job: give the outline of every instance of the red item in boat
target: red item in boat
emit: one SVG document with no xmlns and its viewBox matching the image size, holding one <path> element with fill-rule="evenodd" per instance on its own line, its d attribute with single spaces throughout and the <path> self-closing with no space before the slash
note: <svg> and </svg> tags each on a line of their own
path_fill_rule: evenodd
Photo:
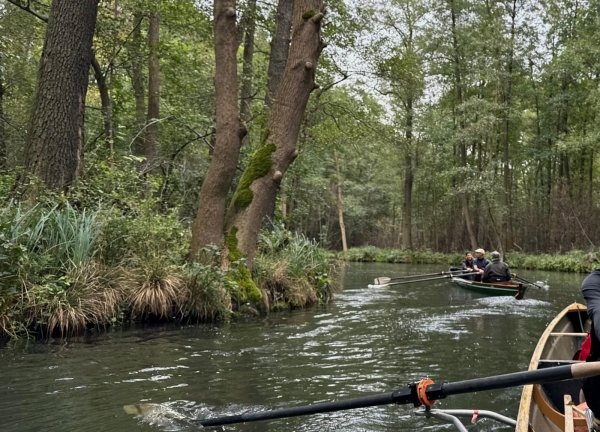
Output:
<svg viewBox="0 0 600 432">
<path fill-rule="evenodd" d="M 588 356 L 590 355 L 591 349 L 591 336 L 589 331 L 586 339 L 583 343 L 581 347 L 581 351 L 579 356 L 579 360 L 582 361 L 586 361 Z"/>
</svg>

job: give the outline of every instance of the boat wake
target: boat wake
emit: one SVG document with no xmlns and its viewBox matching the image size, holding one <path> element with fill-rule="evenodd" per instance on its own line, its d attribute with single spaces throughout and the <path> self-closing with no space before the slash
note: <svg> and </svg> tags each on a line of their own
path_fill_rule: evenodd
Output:
<svg viewBox="0 0 600 432">
<path fill-rule="evenodd" d="M 251 411 L 256 412 L 261 410 L 254 406 L 250 407 L 236 404 L 231 404 L 220 409 L 204 404 L 198 404 L 192 401 L 180 400 L 161 403 L 152 403 L 144 402 L 137 404 L 124 406 L 126 413 L 135 416 L 139 423 L 154 427 L 165 432 L 196 431 L 199 426 L 192 420 L 234 415 Z M 235 426 L 223 426 L 220 430 L 226 431 L 231 430 L 235 430 Z"/>
</svg>

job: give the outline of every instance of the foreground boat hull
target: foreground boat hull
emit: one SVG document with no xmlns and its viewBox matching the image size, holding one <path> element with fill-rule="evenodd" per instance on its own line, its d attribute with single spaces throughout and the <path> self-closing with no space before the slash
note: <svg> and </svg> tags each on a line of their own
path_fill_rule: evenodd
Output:
<svg viewBox="0 0 600 432">
<path fill-rule="evenodd" d="M 532 430 L 536 432 L 565 432 L 564 395 L 569 394 L 575 404 L 579 404 L 579 392 L 582 384 L 581 380 L 577 381 L 562 382 L 545 385 L 533 385 L 525 386 L 522 393 L 515 432 L 528 432 Z M 573 357 L 586 337 L 585 331 L 590 327 L 587 321 L 587 308 L 583 305 L 575 303 L 562 311 L 548 326 L 539 341 L 530 363 L 529 370 L 533 370 L 573 363 Z M 578 418 L 574 420 L 575 431 L 586 426 L 585 419 Z"/>
<path fill-rule="evenodd" d="M 494 284 L 472 281 L 455 277 L 451 279 L 453 283 L 467 290 L 482 294 L 493 296 L 511 296 L 520 298 L 526 294 L 527 287 L 520 284 L 505 283 L 503 284 Z"/>
</svg>

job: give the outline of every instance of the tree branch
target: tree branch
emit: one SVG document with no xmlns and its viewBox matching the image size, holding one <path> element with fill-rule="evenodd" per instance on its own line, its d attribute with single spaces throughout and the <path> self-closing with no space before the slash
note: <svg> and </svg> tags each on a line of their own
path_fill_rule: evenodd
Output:
<svg viewBox="0 0 600 432">
<path fill-rule="evenodd" d="M 28 1 L 26 5 L 24 5 L 19 2 L 15 0 L 8 0 L 8 2 L 21 9 L 31 14 L 42 21 L 46 23 L 48 23 L 48 18 L 31 9 L 30 5 L 30 1 Z"/>
</svg>

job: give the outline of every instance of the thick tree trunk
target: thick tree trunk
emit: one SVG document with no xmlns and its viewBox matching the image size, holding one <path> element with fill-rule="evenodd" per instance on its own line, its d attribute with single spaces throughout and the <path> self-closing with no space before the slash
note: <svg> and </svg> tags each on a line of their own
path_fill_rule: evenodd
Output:
<svg viewBox="0 0 600 432">
<path fill-rule="evenodd" d="M 249 0 L 247 7 L 247 16 L 244 40 L 243 61 L 243 67 L 241 89 L 240 118 L 244 121 L 249 121 L 251 114 L 252 93 L 253 73 L 253 58 L 254 48 L 255 30 L 256 0 Z"/>
<path fill-rule="evenodd" d="M 223 244 L 224 218 L 228 193 L 236 171 L 242 139 L 246 132 L 245 126 L 238 116 L 237 85 L 237 73 L 236 8 L 236 0 L 214 0 L 214 38 L 216 67 L 215 71 L 216 111 L 216 139 L 213 158 L 200 192 L 198 208 L 190 248 L 190 259 L 196 259 L 203 247 L 210 245 L 219 245 Z"/>
<path fill-rule="evenodd" d="M 61 191 L 69 187 L 76 177 L 81 162 L 84 136 L 84 126 L 85 104 L 92 53 L 91 49 L 97 16 L 98 0 L 53 0 L 40 62 L 37 88 L 32 111 L 26 147 L 26 166 L 29 173 L 40 178 L 50 190 Z M 24 176 L 21 181 L 28 182 Z"/>
<path fill-rule="evenodd" d="M 347 245 L 346 232 L 343 215 L 342 185 L 341 175 L 340 174 L 339 161 L 337 151 L 334 151 L 334 155 L 336 171 L 337 183 L 337 198 L 338 218 L 340 227 L 342 242 L 343 251 L 346 252 L 348 249 Z"/>
<path fill-rule="evenodd" d="M 147 123 L 144 146 L 147 162 L 147 166 L 151 169 L 155 168 L 157 161 L 158 154 L 157 150 L 158 140 L 158 121 L 160 114 L 160 65 L 158 52 L 160 39 L 160 23 L 158 15 L 152 11 L 149 16 L 148 41 L 149 48 L 148 89 L 148 100 Z"/>
<path fill-rule="evenodd" d="M 131 61 L 132 71 L 131 75 L 136 107 L 136 127 L 135 134 L 138 135 L 134 143 L 133 153 L 139 156 L 144 155 L 144 145 L 143 134 L 139 133 L 144 127 L 146 120 L 145 88 L 144 83 L 141 25 L 143 20 L 143 15 L 139 12 L 134 15 L 134 27 L 132 37 L 132 57 Z"/>
<path fill-rule="evenodd" d="M 295 4 L 293 23 L 293 33 L 287 65 L 275 99 L 268 126 L 268 133 L 264 143 L 255 153 L 240 182 L 227 216 L 226 226 L 229 238 L 236 234 L 237 245 L 241 253 L 245 256 L 247 265 L 251 268 L 256 249 L 258 234 L 262 220 L 269 210 L 283 176 L 297 155 L 296 145 L 304 113 L 311 92 L 317 87 L 315 81 L 315 71 L 320 54 L 325 45 L 320 36 L 323 6 L 323 0 L 297 0 Z"/>
<path fill-rule="evenodd" d="M 279 0 L 277 9 L 276 24 L 271 43 L 271 51 L 269 60 L 267 88 L 266 102 L 268 109 L 272 108 L 273 102 L 283 75 L 288 57 L 294 8 L 294 0 Z"/>
<path fill-rule="evenodd" d="M 457 106 L 461 106 L 463 102 L 463 93 L 461 75 L 461 67 L 460 50 L 458 40 L 456 25 L 456 13 L 454 0 L 450 0 L 450 7 L 452 23 L 453 53 Z M 478 243 L 472 225 L 469 209 L 467 195 L 463 192 L 461 199 L 463 215 L 465 222 L 470 242 L 473 250 L 478 248 Z M 461 167 L 467 168 L 466 143 L 461 135 L 459 144 L 461 160 Z M 463 114 L 459 114 L 460 118 L 459 122 L 461 131 L 462 136 L 466 127 Z M 465 183 L 465 178 L 463 174 L 461 183 Z"/>
<path fill-rule="evenodd" d="M 91 64 L 100 94 L 101 100 L 101 110 L 104 122 L 104 131 L 105 139 L 112 153 L 114 143 L 113 138 L 112 106 L 112 102 L 108 88 L 105 75 L 102 70 L 102 69 L 95 56 L 92 55 Z"/>
</svg>

